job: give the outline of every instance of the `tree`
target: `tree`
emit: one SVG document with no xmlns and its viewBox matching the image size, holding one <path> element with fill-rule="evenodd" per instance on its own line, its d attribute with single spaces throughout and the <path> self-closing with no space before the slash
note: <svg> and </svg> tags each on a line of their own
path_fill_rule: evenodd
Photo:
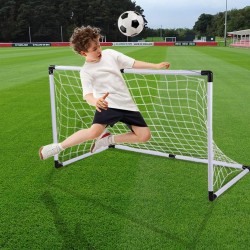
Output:
<svg viewBox="0 0 250 250">
<path fill-rule="evenodd" d="M 231 31 L 243 29 L 248 29 L 250 26 L 250 7 L 245 7 L 244 9 L 240 10 L 235 9 L 231 10 L 228 14 L 228 30 Z"/>
<path fill-rule="evenodd" d="M 193 29 L 197 34 L 197 35 L 204 36 L 206 35 L 209 28 L 212 24 L 213 16 L 209 14 L 203 14 L 205 13 L 201 14 L 199 18 L 198 17 L 198 21 L 196 21 L 194 26 Z"/>
<path fill-rule="evenodd" d="M 13 38 L 13 34 L 15 29 L 15 25 L 16 7 L 16 2 L 12 0 L 8 0 L 10 1 L 2 1 L 0 2 L 1 6 L 0 11 L 0 39 L 3 41 L 12 41 L 14 37 Z"/>
</svg>

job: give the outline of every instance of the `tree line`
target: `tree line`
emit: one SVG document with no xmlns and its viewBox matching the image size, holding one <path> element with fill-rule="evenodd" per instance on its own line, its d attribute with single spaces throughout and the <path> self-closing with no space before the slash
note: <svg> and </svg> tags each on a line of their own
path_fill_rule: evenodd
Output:
<svg viewBox="0 0 250 250">
<path fill-rule="evenodd" d="M 188 36 L 198 35 L 207 36 L 205 35 L 223 36 L 224 26 L 224 21 L 225 13 L 221 12 L 215 15 L 201 14 L 195 23 L 193 29 L 182 28 L 176 29 L 152 29 L 147 27 L 147 18 L 144 14 L 143 6 L 136 5 L 136 1 L 126 0 L 53 0 L 0 0 L 0 42 L 27 42 L 32 38 L 32 42 L 61 41 L 68 41 L 75 26 L 90 25 L 100 27 L 103 35 L 107 36 L 107 41 L 126 41 L 127 38 L 118 31 L 117 20 L 121 13 L 128 10 L 134 10 L 140 13 L 144 17 L 146 25 L 139 38 L 143 38 L 153 36 L 175 36 L 179 40 L 185 40 Z M 228 31 L 250 28 L 250 7 L 245 7 L 244 9 L 238 10 L 235 9 L 228 12 Z"/>
<path fill-rule="evenodd" d="M 68 41 L 75 26 L 90 25 L 100 27 L 105 35 L 111 39 L 116 40 L 120 40 L 122 36 L 117 30 L 117 19 L 121 13 L 127 10 L 135 10 L 143 15 L 143 9 L 134 2 L 127 0 L 60 0 L 0 0 L 0 42 L 23 42 L 29 40 L 29 31 L 31 32 L 33 41 L 60 41 L 63 35 L 63 40 Z"/>
<path fill-rule="evenodd" d="M 215 15 L 203 14 L 200 15 L 193 28 L 194 32 L 198 35 L 204 36 L 208 34 L 213 34 L 217 36 L 222 36 L 224 35 L 225 25 L 225 12 L 220 12 Z M 246 7 L 238 10 L 237 9 L 233 9 L 227 12 L 227 32 L 234 31 L 248 29 L 250 29 L 250 6 Z"/>
</svg>

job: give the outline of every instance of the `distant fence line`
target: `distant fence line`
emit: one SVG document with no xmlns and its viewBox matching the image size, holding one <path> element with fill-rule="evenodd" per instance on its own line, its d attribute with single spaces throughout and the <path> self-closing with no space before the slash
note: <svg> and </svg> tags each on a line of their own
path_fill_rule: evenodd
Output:
<svg viewBox="0 0 250 250">
<path fill-rule="evenodd" d="M 202 42 L 182 41 L 180 42 L 100 42 L 101 46 L 216 46 L 219 44 L 216 42 Z M 38 42 L 32 43 L 24 42 L 22 43 L 0 43 L 0 47 L 42 47 L 61 46 L 69 46 L 69 42 Z"/>
</svg>

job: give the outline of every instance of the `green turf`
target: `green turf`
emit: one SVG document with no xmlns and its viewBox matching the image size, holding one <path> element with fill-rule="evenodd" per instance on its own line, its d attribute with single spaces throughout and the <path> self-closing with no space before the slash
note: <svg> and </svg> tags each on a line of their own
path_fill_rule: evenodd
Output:
<svg viewBox="0 0 250 250">
<path fill-rule="evenodd" d="M 52 141 L 48 76 L 47 69 L 49 64 L 74 65 L 82 65 L 83 59 L 75 54 L 68 48 L 0 48 L 0 110 L 1 114 L 0 157 L 1 162 L 0 175 L 0 249 L 248 249 L 250 242 L 249 236 L 250 200 L 248 191 L 250 187 L 250 175 L 244 178 L 214 202 L 207 201 L 207 169 L 202 165 L 183 162 L 128 152 L 122 152 L 112 149 L 61 169 L 54 169 L 52 159 L 43 162 L 38 159 L 38 147 Z M 249 60 L 250 50 L 218 47 L 116 47 L 121 51 L 140 60 L 156 62 L 164 60 L 171 62 L 171 69 L 211 69 L 214 73 L 214 138 L 218 146 L 231 158 L 241 163 L 250 164 L 249 122 L 250 110 L 248 106 L 250 94 L 249 76 L 250 70 Z"/>
</svg>

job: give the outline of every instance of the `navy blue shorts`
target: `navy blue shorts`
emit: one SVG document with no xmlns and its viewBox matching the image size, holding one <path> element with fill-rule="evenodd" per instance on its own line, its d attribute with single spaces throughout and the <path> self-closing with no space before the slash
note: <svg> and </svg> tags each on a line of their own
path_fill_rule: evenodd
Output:
<svg viewBox="0 0 250 250">
<path fill-rule="evenodd" d="M 140 112 L 136 111 L 120 110 L 121 109 L 108 108 L 107 110 L 103 110 L 100 112 L 96 111 L 95 114 L 93 121 L 93 124 L 103 124 L 108 125 L 112 127 L 115 123 L 120 122 L 124 123 L 131 129 L 132 125 L 140 127 L 148 127 L 145 121 Z"/>
</svg>

